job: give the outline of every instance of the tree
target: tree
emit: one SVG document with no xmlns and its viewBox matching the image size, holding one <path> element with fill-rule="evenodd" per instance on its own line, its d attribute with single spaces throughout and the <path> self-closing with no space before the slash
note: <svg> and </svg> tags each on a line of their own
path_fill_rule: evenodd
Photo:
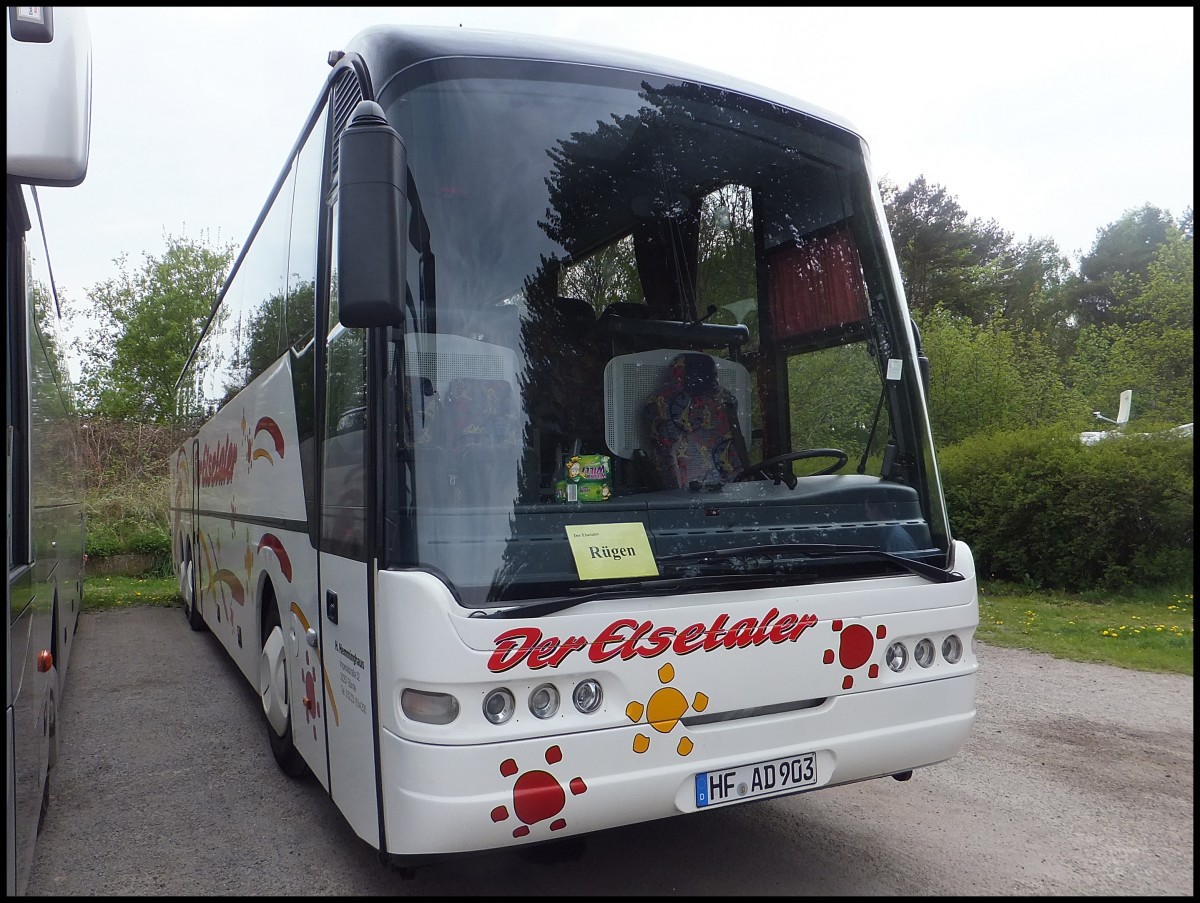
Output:
<svg viewBox="0 0 1200 903">
<path fill-rule="evenodd" d="M 937 307 L 968 318 L 977 325 L 985 325 L 1001 314 L 1026 328 L 1050 330 L 1064 317 L 1054 303 L 1054 291 L 1068 273 L 1068 263 L 1052 240 L 1044 238 L 1017 243 L 993 220 L 972 219 L 943 185 L 929 184 L 922 175 L 903 190 L 885 180 L 880 186 L 911 310 L 927 313 Z"/>
<path fill-rule="evenodd" d="M 1001 317 L 981 326 L 960 315 L 939 308 L 916 316 L 924 349 L 931 362 L 930 416 L 935 437 L 941 445 L 955 444 L 978 433 L 1017 429 L 1065 420 L 1079 421 L 1086 416 L 1081 397 L 1064 385 L 1054 353 L 1038 332 L 1013 331 Z"/>
<path fill-rule="evenodd" d="M 209 316 L 225 280 L 235 252 L 234 245 L 214 246 L 207 238 L 195 239 L 166 235 L 166 249 L 158 258 L 144 253 L 145 261 L 140 271 L 130 272 L 127 254 L 115 259 L 119 274 L 93 287 L 87 294 L 95 313 L 86 338 L 74 342 L 84 366 L 80 384 L 81 407 L 90 414 L 147 422 L 172 423 L 175 415 L 175 383 Z"/>
<path fill-rule="evenodd" d="M 1122 302 L 1121 322 L 1089 325 L 1083 329 L 1070 372 L 1076 385 L 1095 410 L 1111 409 L 1123 389 L 1133 389 L 1133 416 L 1149 423 L 1173 424 L 1193 420 L 1194 330 L 1194 264 L 1192 239 L 1171 225 L 1154 259 L 1147 265 L 1145 280 L 1133 275 L 1112 281 L 1128 299 Z"/>
<path fill-rule="evenodd" d="M 1176 226 L 1169 213 L 1147 204 L 1139 208 L 1128 210 L 1118 220 L 1099 230 L 1091 252 L 1081 260 L 1078 279 L 1072 284 L 1069 292 L 1070 302 L 1082 325 L 1113 325 L 1127 321 L 1125 303 L 1138 292 L 1130 290 L 1130 279 L 1144 281 L 1160 247 L 1167 241 L 1168 230 Z"/>
</svg>

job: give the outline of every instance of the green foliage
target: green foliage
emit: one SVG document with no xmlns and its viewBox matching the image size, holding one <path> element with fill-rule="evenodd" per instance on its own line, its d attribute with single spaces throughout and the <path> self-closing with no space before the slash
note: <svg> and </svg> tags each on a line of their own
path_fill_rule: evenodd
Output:
<svg viewBox="0 0 1200 903">
<path fill-rule="evenodd" d="M 1166 241 L 1169 231 L 1176 227 L 1169 213 L 1147 204 L 1139 208 L 1127 210 L 1120 219 L 1099 230 L 1091 252 L 1080 261 L 1079 278 L 1072 291 L 1075 309 L 1084 324 L 1109 325 L 1125 322 L 1126 314 L 1122 300 L 1121 281 L 1123 277 L 1144 278 L 1158 250 Z"/>
<path fill-rule="evenodd" d="M 84 409 L 94 414 L 152 422 L 171 422 L 175 412 L 174 388 L 180 372 L 211 311 L 234 255 L 232 246 L 213 248 L 206 241 L 166 236 L 167 248 L 159 258 L 147 254 L 141 271 L 130 272 L 126 255 L 117 259 L 118 275 L 92 288 L 88 293 L 96 321 L 74 345 L 85 363 L 80 395 Z"/>
<path fill-rule="evenodd" d="M 1087 411 L 1081 398 L 1062 382 L 1055 353 L 1037 331 L 1011 331 L 1000 318 L 981 326 L 936 306 L 930 313 L 914 316 L 921 332 L 923 348 L 930 361 L 930 400 L 932 428 L 940 445 L 954 444 L 978 433 L 1018 429 L 1070 418 L 1086 424 Z"/>
<path fill-rule="evenodd" d="M 927 313 L 939 307 L 982 325 L 1000 315 L 1026 327 L 1047 327 L 1063 319 L 1050 293 L 1067 277 L 1068 264 L 1052 240 L 1042 238 L 1019 244 L 995 222 L 969 217 L 945 187 L 928 183 L 922 175 L 903 189 L 885 181 L 880 186 L 910 308 L 916 313 Z"/>
<path fill-rule="evenodd" d="M 1077 433 L 1065 427 L 1042 428 L 978 435 L 941 451 L 941 468 L 952 526 L 973 548 L 981 577 L 1075 591 L 1094 586 L 1113 589 L 1183 580 L 1191 574 L 1194 546 L 1192 440 L 1162 435 L 1118 437 L 1089 446 L 1081 443 Z"/>
<path fill-rule="evenodd" d="M 136 553 L 151 554 L 160 560 L 170 561 L 171 539 L 165 527 L 134 518 L 106 519 L 101 516 L 90 517 L 86 548 L 89 558 L 103 558 L 115 555 Z"/>
<path fill-rule="evenodd" d="M 171 486 L 168 465 L 169 457 L 182 440 L 182 435 L 172 427 L 95 417 L 89 419 L 81 435 L 80 452 L 85 473 L 85 506 L 88 522 L 86 551 L 92 559 L 130 553 L 150 553 L 169 566 L 171 546 L 168 524 Z"/>
<path fill-rule="evenodd" d="M 880 392 L 876 366 L 863 343 L 828 348 L 790 357 L 787 363 L 791 398 L 795 401 L 791 413 L 792 443 L 795 448 L 839 448 L 849 453 L 856 460 L 865 450 Z M 831 462 L 826 459 L 812 461 L 813 466 L 825 467 Z M 881 435 L 887 435 L 886 419 L 878 430 Z M 799 472 L 807 472 L 803 465 Z"/>
<path fill-rule="evenodd" d="M 86 577 L 84 592 L 84 611 L 94 611 L 146 605 L 164 607 L 181 606 L 182 600 L 177 582 L 168 574 L 133 577 L 121 576 Z"/>
<path fill-rule="evenodd" d="M 980 623 L 975 636 L 988 645 L 1029 649 L 1072 661 L 1099 662 L 1137 670 L 1193 675 L 1194 665 L 1193 589 L 1190 582 L 1179 587 L 1155 587 L 1122 595 L 1031 590 L 1023 586 L 990 582 L 980 588 Z"/>
<path fill-rule="evenodd" d="M 1111 284 L 1120 284 L 1128 297 L 1122 308 L 1122 322 L 1087 326 L 1081 330 L 1074 356 L 1067 369 L 1069 376 L 1092 410 L 1111 411 L 1122 390 L 1133 389 L 1132 421 L 1173 424 L 1193 421 L 1194 337 L 1194 271 L 1193 242 L 1178 229 L 1170 227 L 1152 262 L 1146 268 L 1146 276 L 1111 279 Z"/>
</svg>

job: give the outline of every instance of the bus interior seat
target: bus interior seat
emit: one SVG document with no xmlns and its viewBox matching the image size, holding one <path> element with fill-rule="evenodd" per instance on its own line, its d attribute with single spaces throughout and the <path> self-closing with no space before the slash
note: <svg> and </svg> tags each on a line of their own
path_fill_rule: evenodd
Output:
<svg viewBox="0 0 1200 903">
<path fill-rule="evenodd" d="M 719 482 L 727 481 L 749 462 L 743 446 L 738 445 L 750 431 L 750 376 L 744 364 L 699 352 L 661 349 L 613 357 L 604 370 L 605 442 L 615 458 L 645 462 L 646 486 L 657 489 L 686 486 L 695 479 L 706 480 L 696 475 L 698 466 L 693 463 L 701 442 L 718 444 L 723 436 L 730 434 L 734 449 L 722 458 L 726 467 Z M 665 439 L 668 443 L 681 441 L 688 477 L 682 481 L 678 466 L 653 460 Z M 656 416 L 661 403 L 663 413 L 675 412 L 674 420 L 703 428 L 698 434 Z M 687 450 L 688 442 L 697 443 L 697 449 Z M 713 453 L 708 451 L 708 457 L 712 471 Z M 719 481 L 710 476 L 708 482 Z"/>
<path fill-rule="evenodd" d="M 674 357 L 668 366 L 667 378 L 647 397 L 644 410 L 651 443 L 647 452 L 661 488 L 675 488 L 718 485 L 730 481 L 748 466 L 749 461 L 739 423 L 737 401 L 734 394 L 718 382 L 716 361 L 710 354 L 684 352 Z"/>
</svg>

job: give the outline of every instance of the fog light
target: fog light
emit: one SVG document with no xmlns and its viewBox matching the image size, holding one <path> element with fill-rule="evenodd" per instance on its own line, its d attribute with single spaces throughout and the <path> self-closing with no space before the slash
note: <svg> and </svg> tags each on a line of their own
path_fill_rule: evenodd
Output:
<svg viewBox="0 0 1200 903">
<path fill-rule="evenodd" d="M 539 719 L 546 719 L 551 717 L 558 711 L 560 699 L 557 689 L 551 684 L 543 684 L 534 689 L 529 698 L 529 707 L 532 714 Z"/>
<path fill-rule="evenodd" d="M 890 670 L 894 672 L 900 672 L 907 666 L 908 660 L 908 654 L 906 649 L 902 643 L 898 642 L 894 642 L 887 648 L 885 656 L 885 661 Z"/>
<path fill-rule="evenodd" d="M 494 724 L 502 724 L 511 718 L 515 710 L 515 700 L 512 693 L 507 688 L 499 688 L 488 693 L 483 702 L 483 712 L 488 721 Z"/>
<path fill-rule="evenodd" d="M 459 704 L 456 698 L 448 694 L 428 692 L 405 688 L 401 694 L 401 705 L 404 715 L 414 721 L 433 724 L 448 724 L 456 718 L 459 712 Z"/>
<path fill-rule="evenodd" d="M 942 642 L 941 650 L 943 659 L 950 664 L 955 664 L 961 659 L 963 651 L 963 645 L 960 639 L 955 635 L 949 635 Z"/>
<path fill-rule="evenodd" d="M 577 710 L 583 714 L 590 714 L 596 711 L 602 703 L 603 693 L 601 686 L 595 679 L 586 679 L 575 687 L 572 694 L 572 700 Z"/>
<path fill-rule="evenodd" d="M 935 647 L 930 639 L 926 638 L 918 642 L 914 651 L 914 658 L 918 665 L 923 668 L 929 668 L 934 661 L 935 653 Z"/>
</svg>

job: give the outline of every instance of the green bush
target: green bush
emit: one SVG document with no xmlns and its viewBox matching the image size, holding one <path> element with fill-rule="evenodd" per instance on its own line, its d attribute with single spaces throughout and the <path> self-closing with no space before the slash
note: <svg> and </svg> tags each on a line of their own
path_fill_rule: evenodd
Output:
<svg viewBox="0 0 1200 903">
<path fill-rule="evenodd" d="M 169 532 L 161 525 L 130 520 L 117 521 L 89 520 L 86 547 L 89 557 L 101 558 L 119 554 L 144 553 L 169 558 L 171 551 L 171 540 Z"/>
<path fill-rule="evenodd" d="M 978 435 L 940 451 L 941 467 L 953 532 L 971 544 L 981 577 L 1071 591 L 1095 588 L 1114 590 L 1171 583 L 1191 576 L 1194 546 L 1192 440 L 1158 434 L 1115 437 L 1090 446 L 1080 443 L 1078 432 L 1065 426 Z"/>
<path fill-rule="evenodd" d="M 171 541 L 168 523 L 171 485 L 168 460 L 171 453 L 181 440 L 180 433 L 169 427 L 92 417 L 82 432 L 81 450 L 86 477 L 85 508 L 87 515 L 87 552 L 90 558 L 98 559 L 120 554 L 149 553 L 157 559 L 151 573 L 170 573 Z"/>
</svg>

